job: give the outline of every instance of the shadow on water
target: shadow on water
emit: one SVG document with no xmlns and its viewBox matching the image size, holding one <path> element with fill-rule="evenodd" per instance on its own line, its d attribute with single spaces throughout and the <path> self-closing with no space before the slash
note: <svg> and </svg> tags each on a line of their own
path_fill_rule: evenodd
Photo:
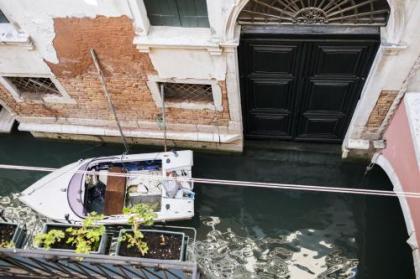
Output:
<svg viewBox="0 0 420 279">
<path fill-rule="evenodd" d="M 362 263 L 361 268 L 361 278 L 415 278 L 411 253 L 411 249 L 406 242 L 409 237 L 406 230 L 404 218 L 398 198 L 394 197 L 380 197 L 366 196 L 355 199 L 355 211 L 359 227 L 359 258 Z M 367 174 L 364 184 L 366 188 L 392 191 L 392 184 L 384 171 L 380 167 L 376 166 Z"/>
<path fill-rule="evenodd" d="M 183 225 L 194 225 L 198 230 L 199 236 L 196 250 L 197 258 L 203 271 L 212 278 L 414 278 L 410 249 L 405 242 L 407 235 L 399 203 L 396 198 L 368 197 L 339 194 L 243 188 L 197 184 L 196 215 L 192 221 L 178 222 Z M 266 149 L 252 147 L 240 155 L 194 152 L 194 177 L 275 182 L 330 186 L 361 187 L 363 182 L 364 187 L 389 190 L 392 186 L 386 176 L 379 168 L 375 168 L 363 179 L 366 164 L 342 161 L 339 153 L 293 149 Z M 23 133 L 0 136 L 0 163 L 58 167 L 82 158 L 123 153 L 122 145 L 39 140 Z M 39 173 L 0 170 L 1 195 L 19 192 L 45 174 Z M 132 146 L 132 153 L 162 151 L 160 147 Z"/>
</svg>

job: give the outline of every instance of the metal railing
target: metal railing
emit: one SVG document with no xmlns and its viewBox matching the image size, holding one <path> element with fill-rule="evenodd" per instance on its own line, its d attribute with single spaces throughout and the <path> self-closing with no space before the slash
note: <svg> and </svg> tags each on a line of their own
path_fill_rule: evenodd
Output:
<svg viewBox="0 0 420 279">
<path fill-rule="evenodd" d="M 82 255 L 69 252 L 53 251 L 49 251 L 38 249 L 0 249 L 0 277 L 27 278 L 45 278 L 49 277 L 62 278 L 133 278 L 180 279 L 189 278 L 194 279 L 199 278 L 197 264 L 193 262 L 169 261 L 105 255 Z"/>
<path fill-rule="evenodd" d="M 151 259 L 145 258 L 116 256 L 115 247 L 111 248 L 120 229 L 125 228 L 124 226 L 111 226 L 107 227 L 107 233 L 110 238 L 109 244 L 105 254 L 77 254 L 71 251 L 55 250 L 54 249 L 46 250 L 33 247 L 32 240 L 33 235 L 27 233 L 26 239 L 22 245 L 23 249 L 0 249 L 0 278 L 105 278 L 178 279 L 199 279 L 199 274 L 194 252 L 197 233 L 195 228 L 178 226 L 156 225 L 150 228 L 157 229 L 163 229 L 173 231 L 184 232 L 187 237 L 186 261 L 166 260 Z"/>
</svg>

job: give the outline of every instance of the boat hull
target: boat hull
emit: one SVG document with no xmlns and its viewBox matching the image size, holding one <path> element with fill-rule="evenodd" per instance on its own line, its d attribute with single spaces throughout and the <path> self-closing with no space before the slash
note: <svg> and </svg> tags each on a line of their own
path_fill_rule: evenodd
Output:
<svg viewBox="0 0 420 279">
<path fill-rule="evenodd" d="M 78 161 L 65 166 L 45 176 L 30 186 L 21 193 L 19 200 L 26 205 L 51 220 L 64 223 L 69 222 L 77 223 L 82 221 L 85 216 L 79 213 L 75 208 L 84 206 L 82 189 L 79 193 L 69 187 L 74 176 L 81 175 L 79 170 L 85 170 L 87 165 L 93 162 L 105 162 L 109 161 L 116 162 L 129 162 L 147 160 L 162 160 L 162 173 L 175 169 L 189 169 L 189 175 L 193 164 L 192 157 L 192 151 L 187 151 L 139 154 L 94 158 Z M 193 195 L 191 197 L 173 198 L 162 196 L 160 211 L 156 211 L 157 215 L 156 222 L 184 220 L 191 219 L 194 215 L 194 199 Z M 105 216 L 103 223 L 108 224 L 126 224 L 129 217 L 122 215 L 113 215 L 111 216 Z"/>
</svg>

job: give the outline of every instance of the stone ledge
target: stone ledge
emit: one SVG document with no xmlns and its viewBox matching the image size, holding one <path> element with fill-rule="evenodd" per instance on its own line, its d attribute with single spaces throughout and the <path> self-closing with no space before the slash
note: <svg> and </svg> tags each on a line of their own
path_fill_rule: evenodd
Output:
<svg viewBox="0 0 420 279">
<path fill-rule="evenodd" d="M 31 39 L 29 35 L 23 32 L 21 32 L 17 31 L 13 25 L 8 23 L 3 23 L 1 24 L 0 25 L 0 46 L 14 46 L 23 47 L 29 49 L 33 49 L 34 47 Z"/>
<path fill-rule="evenodd" d="M 149 31 L 149 34 L 145 36 L 136 36 L 133 42 L 139 50 L 141 52 L 149 53 L 151 48 L 171 48 L 194 49 L 207 49 L 211 55 L 221 55 L 222 49 L 219 44 L 219 41 L 213 39 L 209 28 L 194 28 L 172 27 L 152 26 Z"/>
<path fill-rule="evenodd" d="M 40 133 L 48 133 L 86 135 L 106 137 L 108 136 L 112 137 L 116 137 L 120 136 L 118 129 L 99 127 L 86 126 L 72 125 L 50 124 L 26 123 L 20 123 L 18 129 L 21 131 L 25 131 L 33 133 L 39 132 Z M 203 132 L 175 131 L 167 130 L 167 139 L 172 140 L 203 142 L 231 143 L 242 139 L 242 135 L 234 133 L 219 133 Z M 126 137 L 155 139 L 163 140 L 163 131 L 159 130 L 125 129 L 124 134 Z"/>
</svg>

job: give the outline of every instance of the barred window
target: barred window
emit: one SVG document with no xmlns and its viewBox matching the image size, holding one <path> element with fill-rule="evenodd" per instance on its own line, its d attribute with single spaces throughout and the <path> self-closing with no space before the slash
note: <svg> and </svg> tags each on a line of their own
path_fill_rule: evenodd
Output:
<svg viewBox="0 0 420 279">
<path fill-rule="evenodd" d="M 0 24 L 3 23 L 9 23 L 8 19 L 6 17 L 2 11 L 0 9 Z"/>
<path fill-rule="evenodd" d="M 180 83 L 162 82 L 158 82 L 159 88 L 163 83 L 164 87 L 165 101 L 175 103 L 212 103 L 213 99 L 212 86 L 208 84 L 196 84 Z"/>
<path fill-rule="evenodd" d="M 41 77 L 4 77 L 7 81 L 11 83 L 22 96 L 33 95 L 36 97 L 41 97 L 44 95 L 60 95 L 60 93 L 53 81 L 49 78 Z"/>
</svg>

